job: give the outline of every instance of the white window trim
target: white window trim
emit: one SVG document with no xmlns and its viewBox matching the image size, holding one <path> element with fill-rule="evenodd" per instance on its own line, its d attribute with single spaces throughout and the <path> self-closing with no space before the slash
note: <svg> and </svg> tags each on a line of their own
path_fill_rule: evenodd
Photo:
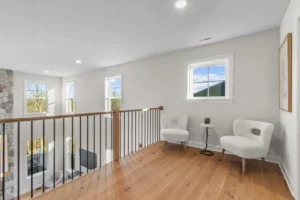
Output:
<svg viewBox="0 0 300 200">
<path fill-rule="evenodd" d="M 186 100 L 192 102 L 196 102 L 217 103 L 232 103 L 234 99 L 233 94 L 233 75 L 234 61 L 233 63 L 234 56 L 232 52 L 231 54 L 227 54 L 215 56 L 203 59 L 185 62 L 185 66 L 187 71 L 186 77 L 188 78 L 185 80 L 186 90 L 185 97 L 186 95 Z M 192 92 L 191 87 L 193 79 L 190 78 L 193 72 L 192 68 L 199 67 L 199 63 L 204 66 L 210 65 L 210 63 L 216 64 L 219 60 L 220 62 L 223 60 L 228 60 L 227 63 L 225 70 L 226 84 L 226 96 L 224 97 L 192 97 Z"/>
<path fill-rule="evenodd" d="M 38 81 L 24 81 L 24 91 L 23 89 L 24 95 L 24 115 L 32 115 L 43 116 L 48 114 L 48 84 L 46 82 Z M 28 84 L 45 84 L 46 86 L 46 112 L 40 113 L 28 113 L 27 110 L 27 106 L 26 102 L 27 98 L 26 93 L 26 85 Z"/>
<path fill-rule="evenodd" d="M 69 114 L 73 114 L 76 113 L 76 86 L 75 81 L 69 81 L 71 82 L 67 82 L 65 86 L 65 113 Z M 71 84 L 74 84 L 74 101 L 75 105 L 74 108 L 74 112 L 67 112 L 67 105 L 66 103 L 68 99 L 67 98 L 67 86 Z"/>
<path fill-rule="evenodd" d="M 110 99 L 121 99 L 121 108 L 122 110 L 123 102 L 123 90 L 122 92 L 123 86 L 123 80 L 122 75 L 114 75 L 116 76 L 106 77 L 105 80 L 104 87 L 105 97 L 104 101 L 105 105 L 105 111 L 108 112 L 112 112 L 109 109 L 109 105 L 106 104 L 108 104 Z M 121 79 L 120 92 L 120 96 L 122 97 L 114 97 L 110 98 L 106 92 L 107 85 L 106 85 L 108 80 L 115 79 L 117 78 L 120 78 Z"/>
</svg>

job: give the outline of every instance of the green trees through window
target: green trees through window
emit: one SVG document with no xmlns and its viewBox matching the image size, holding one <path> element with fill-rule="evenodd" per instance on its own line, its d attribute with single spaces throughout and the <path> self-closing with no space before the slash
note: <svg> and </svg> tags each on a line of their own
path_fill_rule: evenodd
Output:
<svg viewBox="0 0 300 200">
<path fill-rule="evenodd" d="M 47 111 L 47 85 L 45 84 L 41 84 L 29 83 L 25 85 L 26 89 L 26 112 L 29 113 L 46 113 Z"/>
</svg>

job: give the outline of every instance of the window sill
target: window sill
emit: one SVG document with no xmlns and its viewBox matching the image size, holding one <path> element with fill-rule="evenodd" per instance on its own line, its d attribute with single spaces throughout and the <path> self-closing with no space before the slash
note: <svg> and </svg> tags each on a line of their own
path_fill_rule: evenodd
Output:
<svg viewBox="0 0 300 200">
<path fill-rule="evenodd" d="M 200 99 L 194 98 L 192 99 L 186 99 L 186 101 L 191 102 L 195 102 L 200 103 L 198 102 L 205 103 L 233 103 L 234 99 Z"/>
<path fill-rule="evenodd" d="M 42 170 L 41 172 L 39 172 L 35 174 L 33 174 L 33 178 L 39 177 L 43 175 L 43 174 Z M 50 172 L 49 170 L 45 170 L 45 176 L 51 173 Z M 26 176 L 25 179 L 26 180 L 30 180 L 31 178 L 31 174 L 30 176 Z"/>
<path fill-rule="evenodd" d="M 49 116 L 49 114 L 47 113 L 25 113 L 24 116 L 28 116 L 37 117 L 41 116 L 41 117 L 45 116 Z"/>
</svg>

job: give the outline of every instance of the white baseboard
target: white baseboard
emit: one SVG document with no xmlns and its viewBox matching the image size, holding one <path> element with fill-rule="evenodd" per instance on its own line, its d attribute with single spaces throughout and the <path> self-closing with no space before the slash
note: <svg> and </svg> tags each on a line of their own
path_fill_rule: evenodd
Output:
<svg viewBox="0 0 300 200">
<path fill-rule="evenodd" d="M 294 193 L 294 189 L 293 186 L 291 182 L 291 177 L 288 171 L 287 169 L 286 171 L 286 167 L 281 163 L 280 162 L 279 166 L 283 175 L 285 179 L 289 189 L 293 197 L 295 197 Z"/>
<path fill-rule="evenodd" d="M 205 143 L 193 141 L 188 141 L 187 144 L 187 146 L 198 148 L 202 149 L 205 148 Z M 281 161 L 280 157 L 275 155 L 269 155 L 265 158 L 266 160 L 266 161 L 278 164 L 282 163 L 279 161 Z M 208 149 L 212 151 L 219 152 L 223 151 L 222 150 L 222 147 L 218 145 L 214 145 L 208 144 L 207 150 Z M 227 154 L 231 154 L 230 152 L 226 152 Z M 178 142 L 173 142 L 176 143 Z"/>
</svg>

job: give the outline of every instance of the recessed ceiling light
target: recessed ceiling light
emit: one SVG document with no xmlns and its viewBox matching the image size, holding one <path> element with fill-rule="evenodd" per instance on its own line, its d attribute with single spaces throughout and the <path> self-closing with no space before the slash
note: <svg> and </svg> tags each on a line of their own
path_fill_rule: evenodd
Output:
<svg viewBox="0 0 300 200">
<path fill-rule="evenodd" d="M 82 64 L 82 62 L 83 61 L 79 60 L 74 61 L 77 63 L 75 64 Z"/>
<path fill-rule="evenodd" d="M 49 73 L 49 71 L 47 70 L 43 71 L 46 73 Z"/>
<path fill-rule="evenodd" d="M 187 5 L 187 1 L 185 0 L 179 0 L 177 1 L 176 1 L 174 6 L 179 9 L 182 9 L 186 7 Z"/>
</svg>

